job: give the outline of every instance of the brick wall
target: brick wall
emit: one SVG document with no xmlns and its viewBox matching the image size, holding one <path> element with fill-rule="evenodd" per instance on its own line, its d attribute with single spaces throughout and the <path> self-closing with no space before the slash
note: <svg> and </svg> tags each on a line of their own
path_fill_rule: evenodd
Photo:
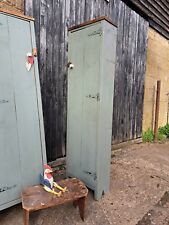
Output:
<svg viewBox="0 0 169 225">
<path fill-rule="evenodd" d="M 161 90 L 160 99 L 159 122 L 159 126 L 163 126 L 167 123 L 167 119 L 169 110 L 168 106 L 169 102 L 169 95 L 168 97 L 169 89 L 169 41 L 152 29 L 150 27 L 149 32 L 148 39 L 147 60 L 145 80 L 144 104 L 143 125 L 143 131 L 148 130 L 146 129 L 150 128 L 154 129 L 155 109 L 156 92 L 157 80 L 161 80 Z"/>
<path fill-rule="evenodd" d="M 4 8 L 3 9 L 15 11 L 19 13 L 23 13 L 24 5 L 24 0 L 0 0 L 0 8 Z"/>
</svg>

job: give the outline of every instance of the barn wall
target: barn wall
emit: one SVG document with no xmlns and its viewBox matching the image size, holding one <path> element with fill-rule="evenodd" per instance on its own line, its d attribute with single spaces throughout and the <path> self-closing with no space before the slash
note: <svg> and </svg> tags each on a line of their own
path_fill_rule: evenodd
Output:
<svg viewBox="0 0 169 225">
<path fill-rule="evenodd" d="M 169 103 L 169 96 L 167 95 L 169 92 L 169 41 L 154 30 L 150 28 L 149 30 L 148 37 L 147 60 L 146 72 L 145 81 L 145 94 L 144 103 L 143 130 L 145 131 L 149 128 L 153 129 L 155 121 L 154 120 L 155 108 L 156 88 L 157 84 L 157 80 L 161 80 L 161 92 L 160 103 L 159 122 L 159 126 L 164 126 L 167 122 L 167 118 L 169 119 L 168 115 L 169 111 L 168 105 Z"/>
<path fill-rule="evenodd" d="M 39 65 L 41 85 L 46 137 L 47 155 L 49 161 L 65 155 L 66 127 L 67 82 L 67 69 L 68 27 L 75 25 L 100 16 L 108 16 L 112 21 L 118 25 L 117 50 L 115 84 L 114 105 L 112 138 L 114 143 L 116 143 L 140 137 L 142 132 L 142 116 L 143 106 L 144 84 L 144 78 L 146 59 L 147 33 L 148 27 L 148 22 L 128 7 L 120 0 L 113 0 L 108 3 L 104 0 L 26 0 L 25 5 L 26 14 L 35 17 L 35 23 L 37 43 L 39 54 Z"/>
<path fill-rule="evenodd" d="M 1 0 L 0 3 L 0 8 L 8 10 L 17 11 L 15 12 L 23 13 L 24 9 L 24 0 Z"/>
</svg>

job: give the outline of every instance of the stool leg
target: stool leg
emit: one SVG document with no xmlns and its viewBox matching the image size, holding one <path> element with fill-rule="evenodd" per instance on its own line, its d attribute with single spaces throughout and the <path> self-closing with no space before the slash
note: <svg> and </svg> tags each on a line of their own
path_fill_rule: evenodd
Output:
<svg viewBox="0 0 169 225">
<path fill-rule="evenodd" d="M 23 220 L 24 218 L 24 225 L 29 225 L 29 211 L 24 209 L 23 208 L 24 216 Z"/>
<path fill-rule="evenodd" d="M 76 201 L 73 201 L 73 206 L 76 208 L 78 205 L 78 200 L 74 200 Z"/>
<path fill-rule="evenodd" d="M 80 198 L 78 201 L 78 204 L 80 216 L 83 221 L 84 221 L 85 205 L 86 199 L 86 197 L 82 197 L 84 198 Z"/>
</svg>

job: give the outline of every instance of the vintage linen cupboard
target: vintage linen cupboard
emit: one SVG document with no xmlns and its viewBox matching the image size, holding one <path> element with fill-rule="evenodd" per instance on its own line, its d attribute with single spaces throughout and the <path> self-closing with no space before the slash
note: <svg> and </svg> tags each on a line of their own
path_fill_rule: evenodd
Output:
<svg viewBox="0 0 169 225">
<path fill-rule="evenodd" d="M 95 194 L 95 200 L 101 198 L 102 194 L 109 190 L 110 174 L 111 145 L 112 125 L 113 100 L 116 51 L 116 42 L 117 28 L 106 18 L 101 18 L 75 27 L 69 30 L 69 46 L 68 55 L 69 61 L 68 65 L 69 69 L 68 74 L 68 107 L 67 130 L 67 176 L 74 176 L 81 179 L 90 188 L 94 190 Z"/>
<path fill-rule="evenodd" d="M 25 17 L 20 17 L 0 11 L 0 211 L 21 201 L 20 196 L 22 189 L 27 186 L 39 183 L 39 173 L 42 172 L 43 166 L 43 162 L 46 162 L 45 150 L 44 133 L 41 100 L 39 80 L 38 67 L 36 57 L 34 64 L 29 72 L 28 72 L 25 66 L 27 58 L 27 53 L 32 52 L 32 49 L 36 47 L 35 45 L 34 22 Z"/>
</svg>

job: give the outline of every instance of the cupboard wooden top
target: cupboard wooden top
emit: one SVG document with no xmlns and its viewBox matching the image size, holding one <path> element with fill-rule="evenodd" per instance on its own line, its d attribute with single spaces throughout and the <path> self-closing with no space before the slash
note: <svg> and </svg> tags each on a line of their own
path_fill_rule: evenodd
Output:
<svg viewBox="0 0 169 225">
<path fill-rule="evenodd" d="M 34 18 L 32 17 L 27 16 L 14 11 L 4 9 L 0 8 L 0 12 L 1 14 L 5 14 L 10 16 L 14 16 L 24 20 L 33 21 L 34 21 Z"/>
<path fill-rule="evenodd" d="M 68 31 L 72 31 L 79 28 L 92 24 L 100 21 L 104 20 L 108 22 L 114 26 L 117 27 L 117 24 L 113 23 L 109 17 L 103 16 L 101 17 L 99 17 L 95 19 L 87 21 L 78 25 L 73 26 L 68 29 Z"/>
</svg>

